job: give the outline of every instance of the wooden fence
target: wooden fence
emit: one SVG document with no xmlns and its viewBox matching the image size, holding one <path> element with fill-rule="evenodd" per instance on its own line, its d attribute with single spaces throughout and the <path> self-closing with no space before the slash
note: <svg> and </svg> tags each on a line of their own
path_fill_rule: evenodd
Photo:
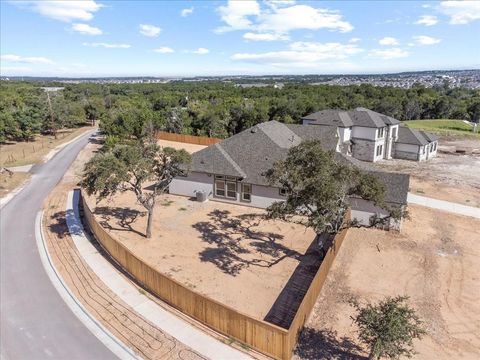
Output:
<svg viewBox="0 0 480 360">
<path fill-rule="evenodd" d="M 140 283 L 160 298 L 183 313 L 197 320 L 218 332 L 242 342 L 248 346 L 276 359 L 289 359 L 296 344 L 298 336 L 315 303 L 333 261 L 346 234 L 346 229 L 336 236 L 309 288 L 301 304 L 291 325 L 288 330 L 267 322 L 253 318 L 236 310 L 207 297 L 194 292 L 175 280 L 159 272 L 133 254 L 122 244 L 108 233 L 96 220 L 82 194 L 85 221 L 98 241 L 110 255 L 129 273 Z"/>
<path fill-rule="evenodd" d="M 219 138 L 207 137 L 188 135 L 172 133 L 164 132 L 159 132 L 156 137 L 161 140 L 165 140 L 179 142 L 194 144 L 199 145 L 204 145 L 208 146 L 219 142 L 223 140 Z"/>
</svg>

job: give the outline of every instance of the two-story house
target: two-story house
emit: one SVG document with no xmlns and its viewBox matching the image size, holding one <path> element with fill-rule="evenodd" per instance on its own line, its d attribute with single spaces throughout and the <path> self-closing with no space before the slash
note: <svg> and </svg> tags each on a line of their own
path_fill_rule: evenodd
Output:
<svg viewBox="0 0 480 360">
<path fill-rule="evenodd" d="M 424 160 L 436 154 L 438 138 L 432 134 L 425 132 L 420 132 L 400 126 L 400 121 L 386 115 L 364 108 L 357 108 L 351 111 L 335 110 L 323 110 L 303 117 L 301 122 L 305 125 L 312 125 L 324 127 L 336 127 L 340 140 L 338 151 L 360 160 L 374 162 L 383 159 L 389 159 L 396 157 L 417 160 Z M 412 136 L 416 138 L 418 134 L 423 140 L 419 147 L 412 143 Z M 421 153 L 425 150 L 429 153 L 426 157 Z M 412 131 L 416 135 L 409 136 Z M 416 152 L 412 156 L 409 152 Z M 434 148 L 435 151 L 427 151 Z"/>
</svg>

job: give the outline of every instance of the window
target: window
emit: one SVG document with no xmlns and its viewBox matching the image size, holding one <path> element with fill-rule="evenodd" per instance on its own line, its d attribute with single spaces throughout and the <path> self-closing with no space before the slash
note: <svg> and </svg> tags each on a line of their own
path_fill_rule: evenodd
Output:
<svg viewBox="0 0 480 360">
<path fill-rule="evenodd" d="M 237 197 L 237 191 L 236 182 L 230 181 L 226 181 L 226 197 L 232 199 L 236 199 Z"/>
<path fill-rule="evenodd" d="M 395 126 L 392 130 L 392 137 L 393 139 L 397 139 L 397 132 L 398 128 L 396 127 Z"/>
<path fill-rule="evenodd" d="M 425 154 L 426 150 L 425 148 L 427 147 L 422 147 L 423 151 L 423 154 Z"/>
<path fill-rule="evenodd" d="M 378 145 L 376 149 L 376 156 L 381 156 L 382 154 L 383 149 L 383 145 Z"/>
<path fill-rule="evenodd" d="M 288 191 L 286 189 L 282 188 L 280 188 L 279 191 L 279 195 L 283 197 L 286 197 L 288 193 Z"/>
<path fill-rule="evenodd" d="M 434 146 L 434 150 L 435 152 L 437 148 L 437 144 L 435 141 Z"/>
<path fill-rule="evenodd" d="M 223 180 L 215 180 L 215 195 L 219 197 L 225 197 L 225 181 Z"/>
<path fill-rule="evenodd" d="M 252 188 L 251 184 L 242 184 L 242 191 L 241 200 L 246 202 L 250 202 L 251 200 L 251 192 Z"/>
<path fill-rule="evenodd" d="M 379 130 L 378 128 L 378 138 L 383 138 L 384 136 L 384 128 L 380 128 Z"/>
</svg>

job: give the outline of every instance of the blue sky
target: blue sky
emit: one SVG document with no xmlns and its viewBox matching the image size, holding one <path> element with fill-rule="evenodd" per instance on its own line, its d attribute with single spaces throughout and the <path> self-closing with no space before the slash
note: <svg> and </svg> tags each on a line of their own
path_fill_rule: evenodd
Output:
<svg viewBox="0 0 480 360">
<path fill-rule="evenodd" d="M 62 76 L 173 76 L 247 74 L 307 74 L 376 73 L 436 69 L 480 68 L 480 1 L 391 1 L 221 1 L 87 1 L 1 1 L 1 75 Z"/>
</svg>

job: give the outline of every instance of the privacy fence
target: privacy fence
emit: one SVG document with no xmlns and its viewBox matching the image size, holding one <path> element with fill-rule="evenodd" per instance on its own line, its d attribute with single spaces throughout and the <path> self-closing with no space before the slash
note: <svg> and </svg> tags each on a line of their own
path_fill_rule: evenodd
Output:
<svg viewBox="0 0 480 360">
<path fill-rule="evenodd" d="M 156 137 L 161 140 L 166 140 L 170 141 L 181 142 L 199 145 L 206 145 L 206 146 L 217 143 L 223 140 L 219 138 L 207 137 L 188 135 L 172 133 L 164 132 L 159 132 Z"/>
<path fill-rule="evenodd" d="M 300 305 L 289 329 L 285 329 L 261 320 L 255 319 L 232 308 L 191 290 L 168 276 L 163 274 L 136 256 L 102 227 L 95 218 L 83 195 L 82 197 L 85 221 L 97 240 L 110 255 L 114 259 L 141 284 L 161 299 L 185 314 L 197 320 L 218 332 L 242 342 L 248 346 L 276 359 L 289 359 L 296 344 L 299 333 L 307 319 L 314 305 L 334 259 L 346 235 L 346 229 L 336 236 Z"/>
</svg>

